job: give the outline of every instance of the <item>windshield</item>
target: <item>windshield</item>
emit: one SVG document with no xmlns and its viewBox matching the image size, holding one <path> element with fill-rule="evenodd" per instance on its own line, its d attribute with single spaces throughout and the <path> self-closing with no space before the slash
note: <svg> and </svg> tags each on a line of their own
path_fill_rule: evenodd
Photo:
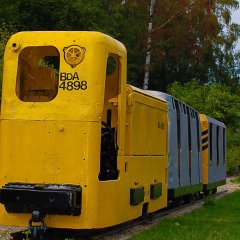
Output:
<svg viewBox="0 0 240 240">
<path fill-rule="evenodd" d="M 47 102 L 53 100 L 56 96 L 58 92 L 58 81 L 60 57 L 58 51 L 55 47 L 51 46 L 38 46 L 36 47 L 27 47 L 22 50 L 19 55 L 18 68 L 17 80 L 16 85 L 16 93 L 19 99 L 25 102 Z"/>
</svg>

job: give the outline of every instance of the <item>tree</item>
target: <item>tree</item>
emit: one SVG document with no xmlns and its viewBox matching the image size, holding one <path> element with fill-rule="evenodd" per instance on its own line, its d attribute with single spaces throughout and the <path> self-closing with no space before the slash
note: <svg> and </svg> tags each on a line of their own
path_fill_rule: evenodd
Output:
<svg viewBox="0 0 240 240">
<path fill-rule="evenodd" d="M 147 15 L 148 11 L 146 7 L 146 1 L 136 1 L 130 0 L 126 1 L 114 0 L 57 0 L 46 0 L 42 1 L 36 0 L 27 1 L 23 0 L 5 0 L 2 12 L 0 8 L 0 18 L 7 22 L 13 23 L 18 31 L 56 30 L 93 31 L 100 31 L 110 35 L 124 43 L 128 50 L 128 78 L 131 83 L 137 86 L 142 86 L 142 81 L 139 81 L 144 71 L 144 51 L 146 27 L 148 19 Z"/>
<path fill-rule="evenodd" d="M 2 69 L 3 71 L 3 57 L 4 53 L 5 45 L 10 36 L 16 31 L 13 25 L 8 25 L 3 22 L 1 26 L 0 27 L 0 99 L 1 97 L 2 75 L 3 74 Z"/>
<path fill-rule="evenodd" d="M 240 34 L 239 25 L 231 23 L 231 10 L 238 7 L 238 0 L 218 0 L 214 1 L 204 0 L 155 0 L 155 5 L 153 13 L 153 28 L 150 32 L 151 40 L 151 59 L 149 89 L 166 91 L 168 85 L 176 81 L 183 83 L 196 79 L 198 83 L 205 84 L 212 82 L 223 83 L 231 87 L 234 92 L 239 84 L 239 70 L 240 54 L 233 51 Z M 5 22 L 13 24 L 18 31 L 25 30 L 91 30 L 104 32 L 116 38 L 124 43 L 128 51 L 128 81 L 135 86 L 143 87 L 146 53 L 150 52 L 146 44 L 148 40 L 149 10 L 149 0 L 129 0 L 125 1 L 119 0 L 46 0 L 42 1 L 36 0 L 4 0 L 1 6 L 0 16 Z"/>
<path fill-rule="evenodd" d="M 240 31 L 239 25 L 230 22 L 231 14 L 231 10 L 238 7 L 238 2 L 234 0 L 226 1 L 220 1 L 198 0 L 194 1 L 186 0 L 179 1 L 175 0 L 171 1 L 164 0 L 156 2 L 155 12 L 152 46 L 153 53 L 152 58 L 151 77 L 150 88 L 154 89 L 165 90 L 170 83 L 177 81 L 184 83 L 194 79 L 203 84 L 211 82 L 224 83 L 233 87 L 239 80 L 239 76 L 236 75 L 236 62 L 239 62 L 239 56 L 234 53 L 234 48 L 239 37 Z"/>
<path fill-rule="evenodd" d="M 144 78 L 143 85 L 143 89 L 148 89 L 149 81 L 149 76 L 151 61 L 151 48 L 152 36 L 153 20 L 153 14 L 154 10 L 155 0 L 150 0 L 149 11 L 149 22 L 148 26 L 147 47 L 146 57 L 145 66 Z"/>
</svg>

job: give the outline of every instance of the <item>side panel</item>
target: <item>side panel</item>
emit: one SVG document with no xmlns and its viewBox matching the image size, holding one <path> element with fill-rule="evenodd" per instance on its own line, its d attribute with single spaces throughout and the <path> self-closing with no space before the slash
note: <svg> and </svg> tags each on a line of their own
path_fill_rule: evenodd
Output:
<svg viewBox="0 0 240 240">
<path fill-rule="evenodd" d="M 219 160 L 218 165 L 219 163 L 219 169 L 221 169 L 218 175 L 219 175 L 219 178 L 224 179 L 226 178 L 226 170 L 225 166 L 226 167 L 224 163 L 223 152 L 223 128 L 221 127 L 219 127 L 219 143 L 218 141 L 219 147 Z"/>
<path fill-rule="evenodd" d="M 177 138 L 177 126 L 176 109 L 173 108 L 172 101 L 168 102 L 169 111 L 168 114 L 168 124 L 169 122 L 168 131 L 168 136 L 169 134 L 168 143 L 168 187 L 169 189 L 173 189 L 179 187 L 179 183 L 178 164 L 178 157 Z"/>
<path fill-rule="evenodd" d="M 223 154 L 223 135 L 222 131 L 223 127 L 220 126 L 215 123 L 212 123 L 212 164 L 210 160 L 209 165 L 209 176 L 208 183 L 212 183 L 221 181 L 226 179 L 226 163 L 224 163 Z M 219 132 L 217 135 L 217 128 L 219 128 Z M 210 156 L 210 150 L 209 153 L 209 158 L 211 161 Z"/>
<path fill-rule="evenodd" d="M 125 153 L 128 155 L 166 155 L 167 147 L 167 124 L 168 126 L 167 117 L 167 108 L 166 104 L 136 92 L 134 92 L 128 95 L 128 103 L 127 118 L 126 141 L 126 146 Z"/>
<path fill-rule="evenodd" d="M 187 132 L 188 126 L 188 120 L 186 115 L 182 112 L 180 113 L 180 117 L 181 131 L 180 129 L 181 135 L 181 141 L 180 160 L 180 187 L 190 185 L 189 166 L 189 159 L 188 140 L 188 130 Z"/>
<path fill-rule="evenodd" d="M 100 133 L 95 133 L 95 137 L 90 140 L 90 136 L 85 123 L 72 121 L 35 121 L 13 120 L 1 120 L 1 144 L 0 155 L 1 153 L 0 184 L 1 187 L 8 183 L 43 184 L 71 184 L 82 187 L 88 185 L 87 164 L 89 157 L 83 146 L 87 146 L 89 141 L 95 144 L 98 136 L 100 140 Z M 86 206 L 87 193 L 85 189 L 82 192 L 82 206 L 83 210 L 80 217 L 71 217 L 47 216 L 46 222 L 49 227 L 69 227 L 76 228 L 77 219 L 81 220 L 87 217 Z M 30 218 L 30 214 L 7 214 L 3 205 L 0 205 L 0 224 L 22 226 L 27 225 Z M 94 153 L 98 155 L 99 150 L 96 146 Z M 60 226 L 56 226 L 57 221 Z M 87 226 L 88 221 L 84 222 Z"/>
<path fill-rule="evenodd" d="M 199 172 L 198 153 L 197 132 L 197 126 L 196 119 L 194 118 L 190 118 L 191 124 L 191 183 L 192 185 L 199 184 Z"/>
<path fill-rule="evenodd" d="M 221 168 L 219 175 L 221 180 L 222 179 L 226 179 L 226 163 L 224 154 L 225 155 L 226 153 L 226 144 L 224 142 L 226 138 L 226 136 L 224 137 L 225 128 L 221 127 L 218 129 L 220 130 L 219 139 L 219 162 L 220 170 Z M 225 151 L 225 154 L 224 153 Z"/>
<path fill-rule="evenodd" d="M 93 191 L 89 200 L 94 208 L 90 210 L 93 215 L 91 215 L 93 221 L 93 226 L 101 227 L 105 227 L 118 224 L 122 222 L 131 220 L 142 216 L 143 206 L 144 203 L 148 204 L 147 212 L 149 213 L 163 208 L 167 206 L 167 158 L 162 156 L 128 156 L 119 158 L 119 165 L 121 174 L 119 180 L 117 181 L 99 182 L 95 191 Z M 142 188 L 140 187 L 144 187 L 144 201 L 139 204 L 134 206 L 130 205 L 130 189 Z M 162 187 L 161 196 L 154 200 L 150 198 L 150 194 L 151 184 L 161 183 Z M 125 168 L 125 164 L 127 164 L 127 168 Z"/>
<path fill-rule="evenodd" d="M 223 154 L 226 144 L 223 143 L 226 139 L 223 134 L 223 129 L 225 129 L 225 125 L 217 120 L 210 118 L 205 115 L 201 114 L 200 116 L 201 122 L 202 138 L 203 160 L 203 182 L 205 190 L 210 190 L 224 184 L 226 179 L 226 163 L 224 159 L 224 154 Z"/>
</svg>

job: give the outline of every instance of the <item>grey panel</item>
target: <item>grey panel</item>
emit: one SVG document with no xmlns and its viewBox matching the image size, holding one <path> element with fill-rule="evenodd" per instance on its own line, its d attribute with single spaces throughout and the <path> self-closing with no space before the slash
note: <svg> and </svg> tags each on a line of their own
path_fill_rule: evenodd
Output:
<svg viewBox="0 0 240 240">
<path fill-rule="evenodd" d="M 186 186 L 190 184 L 189 167 L 189 158 L 188 139 L 188 120 L 186 115 L 182 112 L 180 114 L 180 127 L 181 141 L 180 160 L 180 186 Z M 183 111 L 182 108 L 181 111 Z"/>
<path fill-rule="evenodd" d="M 226 172 L 225 170 L 223 156 L 223 127 L 220 127 L 219 130 L 219 137 L 218 141 L 219 145 L 219 158 L 218 173 L 218 179 L 224 179 L 226 177 L 225 172 Z"/>
<path fill-rule="evenodd" d="M 223 150 L 225 153 L 225 157 L 223 154 L 223 158 L 222 171 L 222 175 L 221 173 L 222 179 L 226 179 L 226 129 L 227 128 L 223 127 L 223 130 L 225 130 L 225 135 L 223 131 L 223 141 L 224 147 L 223 145 Z"/>
<path fill-rule="evenodd" d="M 209 129 L 212 123 L 212 134 L 211 145 L 209 146 L 209 162 L 208 179 L 209 183 L 212 183 L 220 181 L 226 179 L 226 160 L 224 163 L 224 158 L 223 153 L 224 149 L 223 149 L 225 146 L 225 152 L 226 150 L 226 144 L 224 145 L 223 142 L 224 141 L 223 136 L 223 129 L 225 129 L 225 125 L 222 123 L 214 119 L 207 117 L 209 122 Z M 210 162 L 210 153 L 212 151 L 212 165 Z M 217 150 L 217 143 L 218 141 L 219 151 L 219 155 L 218 157 Z M 217 126 L 219 126 L 219 134 L 217 139 L 217 137 Z M 213 150 L 210 150 L 211 146 Z M 225 140 L 226 142 L 226 138 L 225 136 Z M 210 128 L 209 131 L 210 133 Z"/>
<path fill-rule="evenodd" d="M 168 163 L 168 180 L 169 188 L 177 188 L 179 185 L 178 165 L 178 161 L 177 142 L 177 128 L 176 111 L 173 109 L 169 109 L 169 132 L 168 149 L 169 153 L 168 158 L 169 156 Z"/>
<path fill-rule="evenodd" d="M 163 93 L 159 96 L 162 96 L 167 102 L 169 110 L 168 117 L 169 117 L 168 122 L 169 120 L 168 136 L 169 134 L 168 143 L 168 157 L 169 155 L 168 164 L 168 185 L 169 189 L 179 188 L 179 184 L 178 163 L 178 157 L 177 136 L 177 125 L 176 110 L 174 102 L 172 97 L 169 95 Z"/>
<path fill-rule="evenodd" d="M 216 134 L 216 125 L 213 124 L 212 129 L 213 127 L 212 132 L 212 140 L 211 138 L 212 144 L 212 162 L 211 166 L 213 171 L 216 167 L 217 163 L 217 155 L 216 151 L 217 152 L 216 150 L 217 146 L 216 141 L 217 143 Z"/>
<path fill-rule="evenodd" d="M 218 141 L 219 145 L 219 164 L 220 166 L 223 162 L 223 129 L 221 126 L 219 129 L 219 137 Z"/>
<path fill-rule="evenodd" d="M 197 125 L 196 118 L 190 118 L 191 126 L 191 184 L 198 184 L 199 182 L 199 166 L 198 153 L 197 132 Z"/>
</svg>

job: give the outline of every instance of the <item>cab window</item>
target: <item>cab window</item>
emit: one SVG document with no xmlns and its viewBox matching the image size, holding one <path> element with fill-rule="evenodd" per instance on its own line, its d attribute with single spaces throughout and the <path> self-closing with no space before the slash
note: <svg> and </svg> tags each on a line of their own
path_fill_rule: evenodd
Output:
<svg viewBox="0 0 240 240">
<path fill-rule="evenodd" d="M 56 96 L 58 92 L 58 80 L 59 68 L 60 56 L 58 51 L 55 47 L 51 46 L 39 46 L 35 47 L 27 47 L 22 50 L 19 55 L 18 65 L 18 69 L 16 87 L 16 94 L 21 101 L 28 102 L 47 102 L 53 100 Z"/>
</svg>

